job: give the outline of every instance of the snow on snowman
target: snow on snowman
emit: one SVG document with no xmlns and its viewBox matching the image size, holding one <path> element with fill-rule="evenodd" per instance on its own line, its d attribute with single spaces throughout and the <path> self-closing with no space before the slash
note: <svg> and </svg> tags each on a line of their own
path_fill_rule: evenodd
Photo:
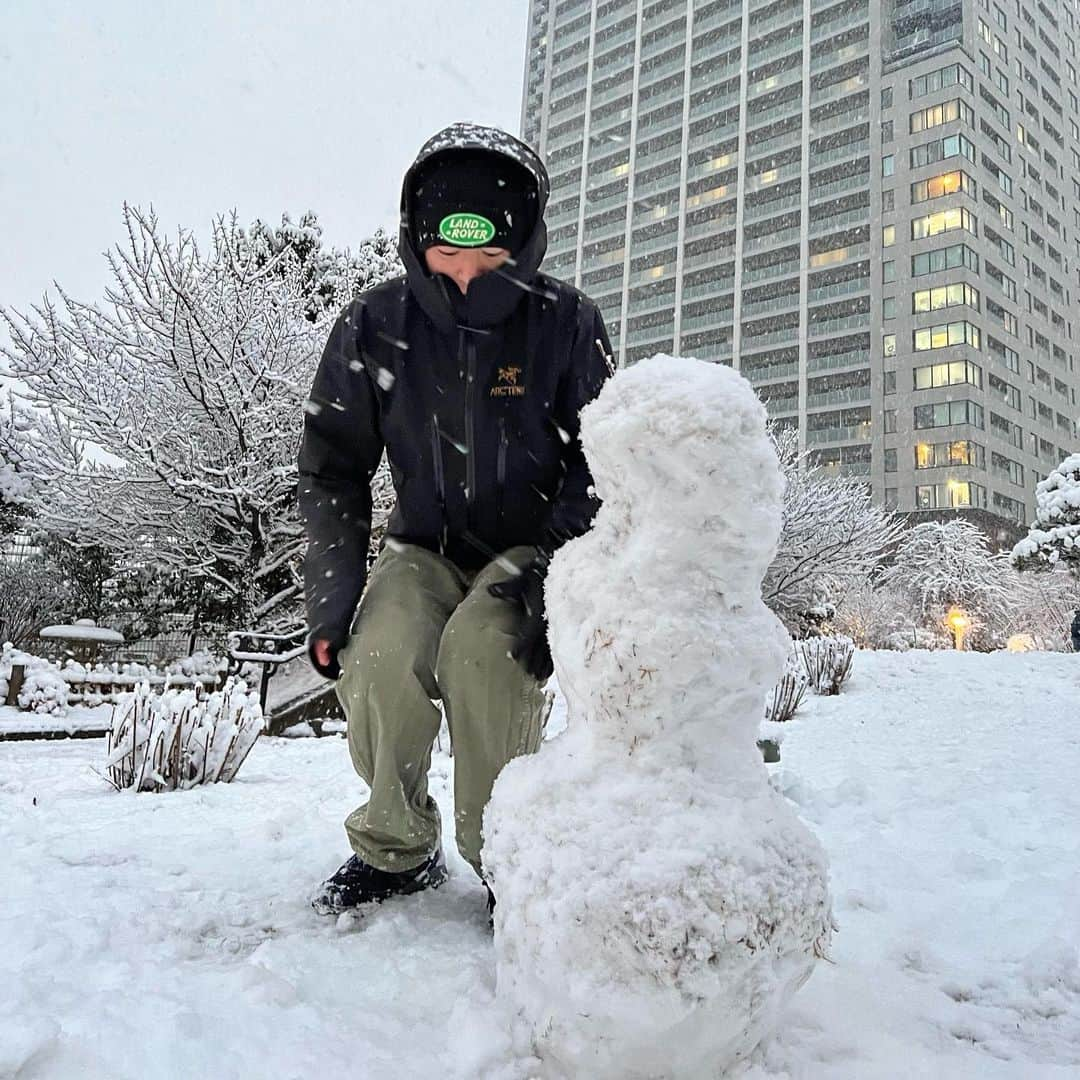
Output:
<svg viewBox="0 0 1080 1080">
<path fill-rule="evenodd" d="M 590 533 L 563 546 L 551 563 L 546 591 L 555 669 L 568 703 L 569 729 L 534 756 L 515 759 L 500 775 L 485 816 L 484 864 L 500 902 L 495 912 L 498 996 L 511 1012 L 519 1050 L 540 1057 L 548 1077 L 711 1077 L 747 1055 L 776 1026 L 783 1007 L 827 950 L 833 928 L 824 851 L 782 796 L 771 787 L 755 740 L 765 696 L 782 674 L 790 643 L 783 626 L 761 601 L 760 584 L 780 539 L 783 480 L 765 424 L 765 411 L 748 382 L 726 366 L 660 355 L 617 373 L 582 414 L 581 437 L 602 505 Z"/>
</svg>

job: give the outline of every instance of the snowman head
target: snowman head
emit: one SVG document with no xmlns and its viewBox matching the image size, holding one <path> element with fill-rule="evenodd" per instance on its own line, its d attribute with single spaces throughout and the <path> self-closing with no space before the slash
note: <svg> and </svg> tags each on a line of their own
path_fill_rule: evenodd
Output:
<svg viewBox="0 0 1080 1080">
<path fill-rule="evenodd" d="M 748 381 L 730 368 L 693 359 L 659 355 L 622 370 L 606 384 L 600 396 L 583 410 L 581 438 L 607 518 L 614 514 L 632 528 L 681 530 L 694 535 L 710 534 L 720 547 L 755 548 L 741 552 L 739 560 L 746 572 L 764 575 L 780 533 L 783 483 L 774 446 L 766 432 L 766 411 Z"/>
</svg>

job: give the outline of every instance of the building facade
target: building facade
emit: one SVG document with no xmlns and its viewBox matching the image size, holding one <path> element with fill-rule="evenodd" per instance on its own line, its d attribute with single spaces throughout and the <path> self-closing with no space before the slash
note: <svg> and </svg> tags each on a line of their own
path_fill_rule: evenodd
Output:
<svg viewBox="0 0 1080 1080">
<path fill-rule="evenodd" d="M 552 172 L 547 270 L 584 288 L 603 308 L 620 364 L 662 351 L 733 364 L 755 385 L 777 422 L 798 425 L 802 445 L 827 469 L 865 478 L 884 504 L 905 511 L 969 507 L 1021 522 L 1033 517 L 1035 483 L 1078 445 L 1076 427 L 1079 349 L 1072 307 L 1080 292 L 1080 110 L 1076 47 L 1080 10 L 1072 0 L 531 0 L 522 129 Z"/>
</svg>

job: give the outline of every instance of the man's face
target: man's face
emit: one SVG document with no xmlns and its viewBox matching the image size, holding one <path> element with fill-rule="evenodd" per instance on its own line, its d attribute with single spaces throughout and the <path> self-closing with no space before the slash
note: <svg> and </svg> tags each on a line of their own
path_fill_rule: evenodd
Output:
<svg viewBox="0 0 1080 1080">
<path fill-rule="evenodd" d="M 501 266 L 509 258 L 510 253 L 507 249 L 498 247 L 464 248 L 447 245 L 436 245 L 426 249 L 423 254 L 429 271 L 434 274 L 443 274 L 451 278 L 457 285 L 463 295 L 467 293 L 468 286 L 472 280 Z"/>
</svg>

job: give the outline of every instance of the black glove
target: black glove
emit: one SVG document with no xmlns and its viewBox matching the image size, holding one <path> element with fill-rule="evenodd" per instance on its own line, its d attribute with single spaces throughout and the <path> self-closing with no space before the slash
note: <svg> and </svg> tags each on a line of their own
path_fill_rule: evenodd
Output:
<svg viewBox="0 0 1080 1080">
<path fill-rule="evenodd" d="M 529 674 L 543 683 L 553 674 L 553 663 L 547 636 L 547 624 L 544 601 L 544 577 L 547 565 L 546 559 L 541 558 L 525 567 L 518 576 L 489 586 L 489 592 L 492 596 L 515 603 L 524 613 L 525 619 L 511 653 L 513 659 L 521 661 Z"/>
<path fill-rule="evenodd" d="M 341 669 L 337 658 L 340 651 L 348 641 L 348 633 L 337 629 L 324 627 L 318 627 L 310 631 L 307 640 L 308 655 L 313 668 L 322 676 L 331 680 L 335 680 L 341 675 Z M 325 666 L 320 663 L 315 654 L 314 645 L 317 640 L 324 640 L 330 642 L 330 664 Z"/>
</svg>

